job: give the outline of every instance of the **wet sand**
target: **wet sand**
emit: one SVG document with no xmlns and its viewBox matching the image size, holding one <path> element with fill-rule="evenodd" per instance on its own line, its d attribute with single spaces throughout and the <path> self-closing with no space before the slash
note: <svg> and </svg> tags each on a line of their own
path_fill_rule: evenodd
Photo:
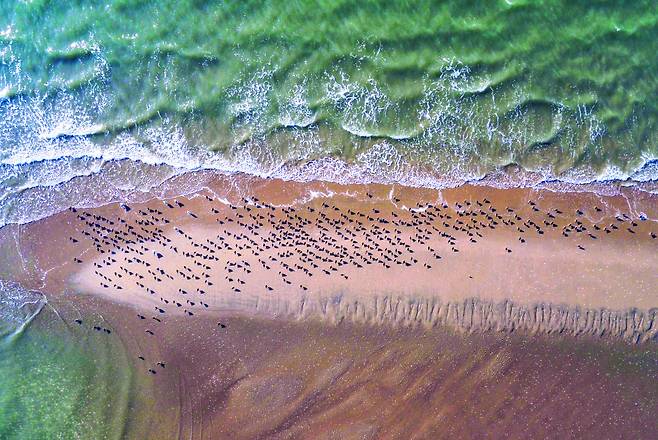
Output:
<svg viewBox="0 0 658 440">
<path fill-rule="evenodd" d="M 560 335 L 544 336 L 493 332 L 465 334 L 453 332 L 448 328 L 400 328 L 345 322 L 335 327 L 314 320 L 294 321 L 223 312 L 188 319 L 181 315 L 170 317 L 154 337 L 145 335 L 131 308 L 89 295 L 72 299 L 84 312 L 82 316 L 61 307 L 63 319 L 83 318 L 82 332 L 93 332 L 92 325 L 111 325 L 113 333 L 97 337 L 120 338 L 134 358 L 137 379 L 143 382 L 134 392 L 149 394 L 135 396 L 126 431 L 127 438 L 308 438 L 319 439 L 433 438 L 647 438 L 655 429 L 655 415 L 658 410 L 658 352 L 655 344 L 630 345 L 624 342 L 612 343 Z M 145 373 L 146 363 L 157 370 L 156 376 Z M 228 326 L 218 329 L 216 321 L 220 320 Z"/>
<path fill-rule="evenodd" d="M 3 275 L 47 293 L 54 302 L 85 303 L 85 310 L 101 310 L 114 331 L 109 337 L 121 337 L 134 357 L 136 371 L 153 381 L 157 426 L 185 437 L 426 438 L 491 436 L 576 438 L 647 432 L 656 413 L 656 317 L 658 274 L 656 267 L 658 205 L 653 195 L 628 189 L 613 197 L 543 191 L 465 187 L 441 191 L 384 186 L 345 186 L 317 182 L 306 184 L 232 176 L 189 196 L 64 212 L 35 223 L 0 229 Z"/>
<path fill-rule="evenodd" d="M 658 274 L 655 257 L 658 246 L 655 197 L 639 191 L 616 197 L 471 187 L 440 191 L 380 186 L 345 186 L 321 183 L 307 184 L 229 176 L 213 186 L 188 196 L 128 205 L 114 204 L 95 209 L 75 209 L 32 224 L 3 229 L 6 266 L 23 268 L 8 275 L 28 286 L 56 294 L 79 291 L 137 307 L 150 324 L 174 315 L 193 316 L 229 310 L 294 318 L 318 317 L 335 323 L 345 320 L 394 324 L 448 325 L 466 330 L 526 330 L 531 332 L 584 334 L 641 342 L 655 339 Z"/>
<path fill-rule="evenodd" d="M 655 265 L 658 240 L 651 237 L 658 232 L 656 198 L 600 198 L 590 195 L 467 187 L 439 192 L 404 188 L 301 184 L 272 180 L 217 183 L 217 187 L 186 197 L 162 201 L 131 205 L 129 213 L 117 205 L 65 213 L 22 227 L 3 242 L 10 247 L 20 234 L 20 253 L 28 252 L 48 276 L 38 282 L 51 292 L 73 289 L 150 309 L 177 298 L 202 301 L 210 307 L 195 307 L 202 313 L 231 303 L 299 302 L 300 298 L 332 297 L 337 294 L 362 298 L 378 295 L 394 295 L 457 301 L 469 298 L 498 302 L 507 300 L 520 304 L 543 303 L 616 310 L 632 307 L 646 310 L 658 305 L 658 275 Z M 33 287 L 38 287 L 33 273 L 26 280 Z M 186 308 L 169 309 L 177 314 Z M 234 187 L 245 187 L 238 194 Z"/>
<path fill-rule="evenodd" d="M 655 344 L 604 343 L 561 335 L 545 336 L 492 332 L 467 334 L 453 332 L 448 328 L 398 328 L 346 322 L 336 326 L 312 320 L 294 321 L 222 312 L 188 319 L 181 315 L 169 318 L 154 338 L 144 334 L 132 307 L 108 301 L 101 297 L 72 295 L 64 301 L 55 298 L 50 304 L 81 338 L 118 339 L 134 357 L 134 382 L 125 432 L 125 438 L 497 438 L 645 438 L 655 427 L 658 386 L 658 355 Z M 92 330 L 96 325 L 112 329 L 111 335 Z M 146 374 L 143 369 L 156 363 L 156 375 Z M 217 329 L 217 319 L 228 325 Z"/>
<path fill-rule="evenodd" d="M 657 304 L 655 257 L 658 242 L 649 235 L 658 233 L 655 220 L 640 221 L 641 213 L 650 219 L 658 218 L 656 199 L 643 193 L 634 198 L 605 198 L 588 195 L 469 187 L 440 191 L 404 188 L 302 184 L 273 180 L 216 183 L 218 187 L 176 199 L 186 206 L 169 208 L 160 200 L 133 205 L 127 213 L 116 204 L 75 213 L 62 213 L 42 221 L 3 231 L 5 237 L 20 235 L 22 251 L 34 254 L 42 271 L 55 270 L 45 281 L 50 290 L 62 290 L 61 280 L 73 281 L 86 291 L 108 295 L 114 300 L 145 304 L 154 300 L 132 285 L 127 293 L 101 289 L 92 265 L 107 256 L 93 250 L 95 234 L 113 235 L 131 228 L 146 238 L 159 229 L 166 244 L 150 242 L 141 260 L 172 273 L 187 261 L 193 267 L 195 259 L 212 267 L 213 296 L 231 290 L 221 269 L 229 259 L 249 262 L 252 273 L 242 295 L 261 295 L 267 278 L 275 289 L 269 296 L 288 297 L 301 294 L 299 283 L 309 287 L 308 295 L 315 292 L 352 291 L 360 294 L 385 291 L 457 299 L 472 297 L 525 302 L 544 301 L 594 307 L 623 308 L 627 307 L 650 308 Z M 364 269 L 348 263 L 328 277 L 321 272 L 339 262 L 322 262 L 311 279 L 299 271 L 287 274 L 294 284 L 286 285 L 277 274 L 284 264 L 302 264 L 299 253 L 315 245 L 307 239 L 337 240 L 330 244 L 318 243 L 330 251 L 345 246 L 351 255 L 354 251 L 368 258 L 368 251 L 381 260 L 395 249 L 401 254 L 396 258 L 412 265 L 373 261 L 368 266 L 360 256 L 355 259 Z M 183 252 L 209 253 L 197 245 L 208 245 L 207 240 L 232 245 L 232 249 L 212 247 L 220 261 L 202 260 L 202 256 L 184 257 Z M 123 259 L 132 255 L 133 249 L 115 249 L 118 263 L 102 268 L 103 273 L 128 266 Z M 83 221 L 78 217 L 82 214 L 113 219 L 117 232 L 110 232 L 84 224 L 89 220 L 105 228 L 111 225 L 88 217 Z M 271 271 L 264 271 L 257 258 L 267 261 L 285 251 L 296 253 L 275 263 Z M 249 235 L 258 214 L 263 225 L 254 230 L 261 236 Z M 130 263 L 136 273 L 148 272 L 144 264 Z M 261 247 L 258 258 L 251 249 L 239 251 L 241 245 Z M 157 294 L 172 296 L 169 281 Z M 108 241 L 101 246 L 108 253 L 117 245 Z M 250 196 L 275 207 L 260 208 Z M 153 226 L 135 223 L 158 219 Z M 85 263 L 76 266 L 72 257 L 80 257 Z M 3 245 L 13 245 L 14 238 L 6 238 Z M 265 243 L 265 239 L 280 241 L 278 250 L 273 242 Z M 160 286 L 147 278 L 148 288 Z M 284 230 L 294 225 L 298 232 Z M 568 238 L 561 234 L 569 226 Z M 245 186 L 239 194 L 234 187 Z M 175 232 L 177 227 L 189 236 Z M 283 212 L 285 206 L 296 211 Z M 546 220 L 557 226 L 545 226 Z M 195 266 L 198 274 L 205 269 Z M 476 218 L 467 214 L 480 212 Z M 171 245 L 180 249 L 172 253 Z"/>
</svg>

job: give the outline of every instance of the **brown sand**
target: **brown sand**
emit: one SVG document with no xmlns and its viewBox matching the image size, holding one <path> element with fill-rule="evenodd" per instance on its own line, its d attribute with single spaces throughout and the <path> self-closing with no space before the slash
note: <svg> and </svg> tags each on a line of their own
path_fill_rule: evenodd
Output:
<svg viewBox="0 0 658 440">
<path fill-rule="evenodd" d="M 312 321 L 295 322 L 218 313 L 214 316 L 170 317 L 154 337 L 145 335 L 131 308 L 88 295 L 75 301 L 85 306 L 84 326 L 89 332 L 99 316 L 115 330 L 109 337 L 121 337 L 129 352 L 134 353 L 137 374 L 148 381 L 149 399 L 131 415 L 126 438 L 232 438 L 384 439 L 393 438 L 441 439 L 446 438 L 553 438 L 557 439 L 650 438 L 656 427 L 655 415 L 658 410 L 658 352 L 655 345 L 604 344 L 570 337 L 509 335 L 498 333 L 455 334 L 444 328 L 427 330 L 345 323 L 336 327 Z M 157 375 L 145 374 L 145 368 L 155 367 Z M 216 327 L 216 319 L 228 324 L 224 329 Z M 165 362 L 166 368 L 158 367 L 155 362 Z M 61 314 L 70 321 L 76 315 Z"/>
<path fill-rule="evenodd" d="M 584 195 L 468 187 L 442 192 L 401 188 L 296 184 L 278 181 L 247 182 L 245 192 L 268 204 L 294 207 L 295 212 L 287 215 L 279 208 L 272 210 L 245 203 L 224 181 L 212 190 L 238 207 L 232 210 L 209 191 L 213 202 L 200 194 L 178 199 L 186 206 L 169 210 L 160 200 L 135 206 L 126 214 L 117 204 L 94 210 L 80 210 L 92 215 L 101 215 L 116 222 L 112 233 L 87 226 L 71 212 L 20 229 L 22 251 L 36 256 L 42 271 L 53 271 L 44 281 L 49 291 L 62 291 L 61 280 L 70 280 L 79 290 L 150 308 L 161 302 L 160 297 L 170 300 L 180 297 L 178 288 L 193 292 L 205 285 L 207 304 L 218 298 L 251 298 L 289 300 L 316 295 L 328 296 L 337 292 L 362 296 L 385 293 L 456 300 L 472 297 L 497 301 L 508 300 L 525 304 L 538 302 L 618 309 L 633 307 L 647 309 L 658 305 L 658 275 L 655 258 L 658 242 L 648 234 L 658 231 L 655 221 L 639 221 L 638 212 L 644 212 L 652 218 L 658 217 L 655 199 L 600 198 Z M 129 225 L 145 237 L 158 227 L 171 243 L 147 243 L 144 255 L 133 253 L 141 244 L 117 250 L 115 263 L 98 269 L 93 263 L 101 264 L 109 254 L 100 254 L 90 247 L 99 232 L 114 237 Z M 399 260 L 413 263 L 409 266 L 385 261 L 389 268 L 376 261 L 369 265 L 357 257 L 363 269 L 350 264 L 339 267 L 328 252 L 336 252 L 340 244 L 367 257 L 367 251 L 383 261 L 382 251 L 400 250 Z M 320 243 L 326 252 L 311 248 L 314 243 L 284 236 L 292 221 L 311 238 L 321 238 L 316 222 L 320 215 L 346 222 L 339 229 L 325 222 L 326 237 L 336 243 Z M 419 226 L 395 226 L 392 221 L 426 221 L 425 213 L 411 214 L 407 207 L 448 204 L 448 209 L 428 210 L 435 214 L 430 223 L 421 225 L 425 241 L 417 242 Z M 182 256 L 183 252 L 211 254 L 198 246 L 210 239 L 216 244 L 229 243 L 231 250 L 211 246 L 218 261 Z M 293 265 L 311 266 L 299 253 L 310 250 L 332 259 L 334 263 L 307 256 L 320 266 L 310 277 Z M 252 273 L 232 272 L 246 284 L 227 283 L 226 263 L 247 261 Z M 174 281 L 161 276 L 157 283 L 144 263 L 125 263 L 132 255 L 174 276 Z M 146 277 L 140 281 L 146 288 L 138 288 L 134 281 L 112 275 L 123 266 Z M 197 276 L 207 272 L 212 289 L 201 280 L 189 280 L 174 273 L 186 264 Z M 149 209 L 160 210 L 158 225 L 148 225 L 145 232 L 134 222 L 153 219 L 139 214 Z M 263 215 L 257 237 L 239 223 L 254 225 L 249 215 Z M 96 269 L 121 287 L 123 291 L 101 287 L 102 278 L 95 274 Z M 586 231 L 561 235 L 564 227 L 580 220 Z M 331 198 L 319 197 L 304 203 L 313 191 L 335 193 Z M 264 249 L 264 237 L 274 239 L 280 248 Z M 341 215 L 363 222 L 360 232 Z M 459 216 L 458 211 L 470 212 L 483 210 L 479 217 Z M 500 215 L 494 230 L 485 216 Z M 245 245 L 261 247 L 256 257 L 251 249 L 237 249 Z M 341 269 L 327 276 L 321 271 L 332 266 Z M 534 226 L 522 226 L 531 219 L 544 233 L 539 235 Z M 292 284 L 286 285 L 278 271 L 285 271 Z M 107 253 L 116 245 L 108 241 L 101 246 Z M 454 230 L 472 223 L 479 229 Z M 533 212 L 527 201 L 535 201 L 539 212 Z M 266 271 L 257 259 L 267 261 L 271 269 Z M 323 203 L 338 207 L 339 211 L 322 208 Z M 441 233 L 454 236 L 454 247 Z M 371 218 L 347 214 L 351 209 Z M 387 232 L 375 238 L 373 228 Z M 186 233 L 189 239 L 173 230 L 176 226 Z M 76 265 L 71 258 L 78 257 L 85 263 Z M 296 272 L 288 272 L 282 263 L 290 265 Z M 309 220 L 305 225 L 290 215 Z M 475 205 L 487 198 L 492 204 Z M 558 227 L 546 226 L 543 222 L 549 220 Z M 288 251 L 293 255 L 282 257 L 278 254 Z M 367 249 L 377 241 L 378 249 Z M 157 293 L 151 296 L 145 289 L 152 289 Z M 217 220 L 234 220 L 220 225 Z M 193 261 L 209 266 L 208 271 Z M 582 209 L 584 215 L 576 215 L 576 209 Z M 127 220 L 126 224 L 117 223 L 119 218 Z M 43 229 L 55 232 L 44 236 Z M 240 287 L 240 295 L 230 288 Z M 80 242 L 70 243 L 71 235 Z M 93 233 L 85 238 L 81 231 Z M 265 290 L 265 283 L 275 290 Z M 103 227 L 111 225 L 94 221 Z M 516 222 L 506 226 L 502 221 Z M 401 242 L 386 242 L 388 238 Z"/>
<path fill-rule="evenodd" d="M 534 331 L 617 336 L 633 341 L 653 339 L 656 334 L 655 311 L 658 301 L 656 262 L 658 215 L 654 198 L 643 192 L 614 197 L 469 187 L 440 192 L 405 188 L 309 184 L 237 178 L 185 198 L 132 205 L 128 213 L 118 205 L 61 214 L 30 225 L 2 230 L 7 268 L 31 263 L 17 275 L 25 285 L 53 293 L 75 291 L 98 295 L 160 315 L 211 313 L 226 309 L 299 317 L 317 315 L 332 320 L 419 322 L 429 325 L 448 324 L 466 329 L 526 329 Z"/>
<path fill-rule="evenodd" d="M 467 330 L 528 330 L 532 332 L 584 334 L 620 338 L 635 342 L 655 339 L 658 274 L 655 264 L 658 209 L 654 196 L 636 190 L 615 197 L 472 187 L 441 191 L 381 186 L 345 186 L 321 183 L 305 184 L 228 176 L 202 192 L 175 200 L 133 204 L 128 212 L 118 205 L 68 212 L 23 227 L 5 228 L 0 232 L 7 267 L 22 267 L 5 276 L 52 293 L 78 291 L 129 304 L 156 315 L 194 315 L 229 310 L 306 317 L 313 315 L 336 322 L 346 319 L 369 322 L 446 324 Z"/>
<path fill-rule="evenodd" d="M 158 424 L 178 429 L 181 437 L 359 438 L 536 437 L 575 438 L 647 432 L 656 412 L 655 347 L 613 346 L 615 340 L 656 341 L 655 308 L 658 304 L 656 259 L 658 224 L 640 217 L 658 218 L 658 207 L 653 196 L 630 190 L 616 197 L 471 187 L 437 191 L 381 186 L 344 186 L 321 183 L 306 184 L 236 177 L 224 179 L 200 193 L 176 199 L 185 206 L 169 208 L 160 200 L 131 205 L 129 213 L 117 205 L 66 212 L 32 224 L 0 229 L 3 277 L 46 292 L 56 301 L 80 301 L 79 293 L 104 310 L 113 301 L 115 327 L 133 354 L 146 357 L 134 363 L 143 374 L 163 359 L 169 366 L 153 378 L 158 392 Z M 507 336 L 496 333 L 452 335 L 450 327 L 468 330 L 495 329 L 612 337 L 606 344 L 560 336 Z M 398 323 L 452 324 L 432 330 L 393 328 Z M 270 320 L 272 316 L 300 319 L 317 316 L 343 325 L 321 325 L 313 321 Z M 487 323 L 474 325 L 476 314 Z"/>
</svg>

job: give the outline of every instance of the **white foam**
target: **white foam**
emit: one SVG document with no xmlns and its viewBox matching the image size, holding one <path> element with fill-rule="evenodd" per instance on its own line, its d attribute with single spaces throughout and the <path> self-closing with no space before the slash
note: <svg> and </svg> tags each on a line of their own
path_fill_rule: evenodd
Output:
<svg viewBox="0 0 658 440">
<path fill-rule="evenodd" d="M 304 84 L 296 84 L 293 88 L 290 97 L 281 105 L 280 110 L 279 122 L 282 126 L 289 127 L 293 127 L 306 128 L 316 122 L 316 115 L 310 107 L 306 95 L 306 88 Z"/>
<path fill-rule="evenodd" d="M 301 181 L 321 180 L 342 183 L 377 183 L 436 188 L 455 187 L 468 182 L 500 187 L 525 186 L 570 190 L 586 183 L 592 191 L 619 191 L 608 181 L 649 182 L 658 180 L 658 161 L 648 154 L 642 157 L 642 163 L 629 172 L 611 164 L 601 172 L 586 167 L 572 168 L 558 175 L 548 164 L 539 165 L 535 170 L 508 169 L 532 138 L 525 111 L 519 104 L 505 126 L 497 115 L 507 110 L 498 108 L 494 90 L 481 101 L 467 95 L 491 84 L 490 78 L 475 77 L 469 67 L 455 60 L 446 60 L 438 78 L 424 80 L 424 92 L 416 113 L 417 126 L 412 129 L 382 129 L 382 121 L 392 115 L 403 116 L 385 87 L 373 79 L 357 82 L 341 69 L 325 75 L 325 98 L 339 117 L 343 129 L 359 138 L 386 137 L 379 141 L 359 140 L 354 159 L 341 159 L 334 156 L 339 147 L 322 138 L 309 102 L 307 86 L 303 80 L 278 102 L 274 92 L 273 66 L 265 66 L 228 90 L 233 135 L 225 154 L 210 152 L 208 146 L 195 143 L 178 124 L 165 116 L 111 136 L 103 112 L 115 104 L 112 91 L 103 85 L 110 69 L 91 35 L 88 41 L 73 42 L 69 49 L 88 49 L 93 55 L 97 73 L 92 86 L 83 88 L 84 100 L 63 92 L 47 96 L 18 97 L 4 101 L 0 109 L 0 180 L 6 183 L 0 196 L 1 225 L 8 221 L 30 221 L 74 203 L 85 204 L 148 191 L 163 180 L 163 174 L 169 177 L 193 170 L 214 170 Z M 584 131 L 592 146 L 606 133 L 591 107 L 582 105 L 572 110 L 559 105 L 553 113 L 553 122 L 568 142 L 573 125 Z M 10 77 L 0 78 L 0 99 L 20 89 L 21 79 L 20 61 L 13 54 L 10 45 L 2 48 L 2 63 L 12 65 Z M 280 109 L 277 119 L 291 139 L 283 153 L 274 150 L 268 142 L 268 112 L 275 103 Z M 23 200 L 19 194 L 42 187 L 44 209 L 26 211 L 14 205 Z M 99 195 L 83 197 L 74 193 L 73 180 L 84 176 L 99 180 Z M 496 163 L 481 154 L 478 145 L 483 139 L 501 147 Z M 126 159 L 140 172 L 120 174 L 103 172 Z M 526 103 L 525 91 L 513 87 L 513 102 Z M 162 166 L 162 174 L 155 172 L 141 173 L 141 164 Z M 482 110 L 485 103 L 491 116 L 484 120 Z M 65 187 L 68 198 L 54 193 Z M 91 137 L 104 134 L 102 144 Z M 86 107 L 80 102 L 94 102 L 93 108 Z"/>
<path fill-rule="evenodd" d="M 64 122 L 63 122 L 56 126 L 49 132 L 38 135 L 43 139 L 50 140 L 65 136 L 86 136 L 101 133 L 107 130 L 105 124 L 93 124 L 89 126 L 73 126 Z"/>
</svg>

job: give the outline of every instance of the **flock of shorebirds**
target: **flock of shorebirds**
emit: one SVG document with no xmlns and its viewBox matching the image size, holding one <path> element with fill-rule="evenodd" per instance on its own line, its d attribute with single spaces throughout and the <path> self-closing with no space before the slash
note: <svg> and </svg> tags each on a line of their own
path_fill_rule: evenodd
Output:
<svg viewBox="0 0 658 440">
<path fill-rule="evenodd" d="M 518 244 L 505 247 L 507 253 L 550 230 L 561 232 L 563 237 L 578 237 L 577 248 L 586 252 L 585 240 L 596 240 L 610 234 L 635 234 L 639 222 L 624 214 L 617 215 L 611 224 L 598 224 L 590 222 L 580 208 L 571 215 L 557 209 L 543 210 L 532 199 L 527 203 L 533 214 L 524 216 L 511 207 L 498 209 L 487 199 L 458 202 L 451 206 L 447 204 L 417 204 L 414 208 L 386 210 L 375 208 L 365 211 L 343 208 L 324 202 L 319 206 L 279 207 L 252 197 L 243 199 L 240 205 L 221 203 L 206 195 L 205 212 L 193 212 L 179 200 L 164 201 L 162 206 L 133 208 L 123 203 L 124 215 L 110 218 L 80 209 L 71 208 L 83 225 L 78 235 L 69 237 L 74 244 L 85 241 L 96 251 L 98 258 L 91 257 L 100 288 L 118 291 L 139 289 L 154 298 L 156 304 L 150 317 L 140 312 L 135 317 L 145 324 L 145 333 L 154 336 L 167 315 L 174 308 L 189 317 L 209 308 L 204 296 L 211 290 L 239 294 L 248 289 L 274 293 L 281 288 L 307 291 L 312 280 L 323 277 L 339 277 L 347 281 L 350 272 L 378 264 L 382 268 L 421 266 L 429 270 L 444 258 L 443 253 L 458 254 L 461 247 L 475 244 L 486 237 L 487 232 L 503 227 L 516 232 Z M 179 227 L 169 225 L 172 214 L 189 217 L 187 224 L 197 222 L 207 225 L 214 220 L 216 236 L 199 238 Z M 266 272 L 269 283 L 257 285 L 252 273 L 256 270 Z M 159 361 L 146 368 L 150 374 L 156 374 L 166 363 Z M 175 295 L 161 295 L 172 285 L 181 286 Z M 94 326 L 95 331 L 109 334 L 112 330 Z M 74 263 L 83 263 L 82 257 L 74 257 Z M 226 323 L 218 322 L 217 329 L 226 328 Z M 148 362 L 141 354 L 140 361 Z"/>
</svg>

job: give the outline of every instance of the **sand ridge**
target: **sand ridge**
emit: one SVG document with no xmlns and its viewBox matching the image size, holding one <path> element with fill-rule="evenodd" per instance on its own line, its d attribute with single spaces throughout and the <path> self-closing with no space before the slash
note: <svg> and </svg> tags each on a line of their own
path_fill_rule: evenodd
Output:
<svg viewBox="0 0 658 440">
<path fill-rule="evenodd" d="M 315 199 L 312 203 L 279 208 L 261 200 L 244 198 L 240 204 L 225 204 L 207 196 L 138 205 L 112 219 L 84 211 L 75 214 L 86 226 L 77 237 L 96 249 L 96 257 L 86 259 L 76 280 L 85 289 L 139 303 L 158 301 L 160 296 L 170 299 L 184 292 L 200 299 L 199 293 L 297 297 L 302 294 L 344 292 L 371 294 L 383 291 L 414 295 L 438 296 L 447 300 L 474 297 L 498 300 L 510 299 L 522 302 L 544 301 L 586 306 L 618 308 L 631 307 L 649 308 L 657 304 L 653 254 L 658 242 L 651 238 L 655 222 L 630 219 L 626 214 L 590 221 L 581 210 L 568 214 L 558 208 L 542 211 L 533 200 L 515 207 L 494 205 L 489 199 L 437 204 L 417 204 L 409 210 L 374 201 Z M 140 281 L 126 282 L 129 273 L 138 274 Z M 129 290 L 130 295 L 117 292 L 117 288 Z"/>
<path fill-rule="evenodd" d="M 464 329 L 520 329 L 578 334 L 611 335 L 634 341 L 653 339 L 656 274 L 652 257 L 658 243 L 652 234 L 655 223 L 622 213 L 611 216 L 598 206 L 567 211 L 564 202 L 548 209 L 546 201 L 524 200 L 502 205 L 497 198 L 484 196 L 452 202 L 415 202 L 394 196 L 382 202 L 367 187 L 340 197 L 319 197 L 297 204 L 278 206 L 253 195 L 229 202 L 203 192 L 192 197 L 113 207 L 111 214 L 84 210 L 72 212 L 81 227 L 68 239 L 83 252 L 73 259 L 72 283 L 75 288 L 137 306 L 149 324 L 158 323 L 173 314 L 195 315 L 229 310 L 299 317 L 316 315 L 336 321 L 347 319 L 378 321 L 377 298 L 412 304 L 435 304 L 402 320 L 390 311 L 392 321 L 422 322 L 434 325 L 450 323 Z M 472 318 L 463 318 L 477 310 L 485 318 Z M 335 310 L 327 314 L 327 304 Z M 509 305 L 515 312 L 504 312 Z"/>
</svg>

